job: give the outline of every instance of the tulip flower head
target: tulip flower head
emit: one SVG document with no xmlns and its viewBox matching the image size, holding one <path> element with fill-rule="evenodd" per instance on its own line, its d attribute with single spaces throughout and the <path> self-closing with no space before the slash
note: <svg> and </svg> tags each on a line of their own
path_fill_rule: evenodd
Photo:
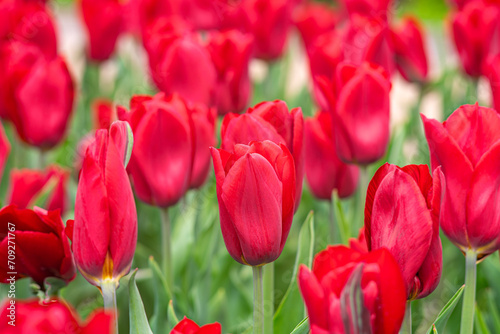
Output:
<svg viewBox="0 0 500 334">
<path fill-rule="evenodd" d="M 195 322 L 185 317 L 171 330 L 170 334 L 221 334 L 221 326 L 218 322 L 209 324 L 199 327 Z"/>
</svg>

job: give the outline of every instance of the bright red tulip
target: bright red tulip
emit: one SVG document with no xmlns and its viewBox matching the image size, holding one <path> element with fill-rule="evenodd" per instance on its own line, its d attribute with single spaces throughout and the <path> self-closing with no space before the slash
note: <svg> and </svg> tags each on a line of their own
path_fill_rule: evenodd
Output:
<svg viewBox="0 0 500 334">
<path fill-rule="evenodd" d="M 397 261 L 403 276 L 406 286 L 408 300 L 422 298 L 430 294 L 437 286 L 441 277 L 442 261 L 442 248 L 439 233 L 439 223 L 438 219 L 439 209 L 433 193 L 433 181 L 427 165 L 409 165 L 401 168 L 397 166 L 385 163 L 375 174 L 368 187 L 365 210 L 365 234 L 369 251 L 381 248 L 387 248 Z M 404 235 L 404 239 L 399 237 Z"/>
<path fill-rule="evenodd" d="M 435 120 L 428 119 L 422 116 L 431 158 L 432 169 L 439 179 L 434 183 L 440 185 L 440 214 L 439 219 L 442 230 L 451 241 L 464 252 L 470 249 L 476 251 L 479 259 L 500 249 L 500 195 L 498 191 L 500 183 L 500 115 L 494 110 L 476 105 L 462 105 L 442 124 Z"/>
<path fill-rule="evenodd" d="M 497 6 L 489 5 L 481 0 L 476 0 L 470 2 L 462 9 L 454 13 L 452 17 L 452 30 L 454 42 L 460 58 L 464 70 L 469 76 L 477 77 L 483 74 L 484 66 L 488 56 L 496 54 L 500 49 L 500 44 L 497 40 L 499 31 L 499 21 L 500 13 Z"/>
<path fill-rule="evenodd" d="M 61 215 L 65 212 L 67 205 L 66 191 L 69 174 L 70 172 L 58 166 L 54 165 L 44 171 L 24 169 L 18 170 L 12 170 L 10 176 L 10 186 L 7 197 L 7 203 L 16 205 L 19 209 L 32 208 L 41 197 L 46 197 L 44 208 L 51 211 L 60 209 Z"/>
<path fill-rule="evenodd" d="M 170 334 L 221 334 L 221 326 L 218 322 L 209 324 L 199 327 L 195 322 L 185 317 L 171 330 Z"/>
<path fill-rule="evenodd" d="M 119 279 L 129 272 L 135 249 L 137 238 L 137 217 L 135 203 L 132 191 L 125 167 L 131 145 L 128 133 L 128 123 L 116 121 L 109 130 L 97 130 L 95 137 L 95 141 L 88 147 L 80 174 L 75 205 L 75 222 L 68 222 L 68 233 L 72 238 L 72 246 L 78 268 L 84 277 L 93 285 L 100 286 L 103 281 L 112 280 L 118 284 Z"/>
<path fill-rule="evenodd" d="M 76 272 L 75 265 L 62 220 L 58 211 L 46 211 L 37 207 L 33 210 L 27 209 L 19 209 L 14 205 L 9 205 L 0 210 L 0 257 L 5 260 L 0 263 L 0 279 L 1 283 L 7 283 L 12 276 L 16 279 L 24 277 L 30 277 L 44 290 L 44 278 L 55 277 L 68 282 L 74 279 Z M 7 261 L 13 242 L 15 246 L 15 259 L 11 263 Z"/>
<path fill-rule="evenodd" d="M 390 7 L 392 4 L 392 0 L 342 0 L 343 5 L 347 10 L 350 15 L 361 15 L 374 18 L 382 19 L 386 20 L 389 15 L 390 17 Z"/>
<path fill-rule="evenodd" d="M 82 322 L 74 310 L 63 301 L 57 300 L 52 300 L 45 302 L 40 302 L 37 300 L 13 300 L 15 307 L 14 326 L 10 325 L 12 311 L 8 308 L 12 305 L 10 300 L 6 300 L 1 309 L 0 333 L 9 334 L 52 334 L 56 333 L 77 334 L 110 334 L 114 333 L 113 327 L 113 316 L 101 310 L 93 312 L 89 317 L 87 321 Z"/>
<path fill-rule="evenodd" d="M 495 110 L 500 110 L 500 53 L 490 59 L 487 66 L 487 70 L 485 72 L 486 76 L 488 77 L 491 89 L 493 104 Z"/>
<path fill-rule="evenodd" d="M 412 18 L 406 18 L 399 27 L 392 30 L 392 41 L 394 50 L 395 62 L 397 68 L 403 77 L 407 80 L 413 82 L 422 82 L 426 80 L 428 72 L 428 67 L 423 30 L 418 21 Z"/>
<path fill-rule="evenodd" d="M 354 165 L 347 165 L 338 158 L 334 142 L 332 127 L 332 120 L 329 112 L 317 112 L 316 117 L 305 120 L 305 173 L 310 188 L 315 197 L 327 200 L 331 199 L 332 191 L 337 190 L 339 197 L 344 198 L 352 195 L 356 191 L 359 173 L 359 168 Z"/>
<path fill-rule="evenodd" d="M 307 48 L 320 36 L 325 33 L 331 32 L 339 21 L 340 19 L 336 11 L 330 6 L 324 3 L 312 2 L 306 2 L 305 4 L 298 6 L 293 15 L 294 22 L 303 40 L 306 47 Z"/>
<path fill-rule="evenodd" d="M 5 134 L 4 129 L 2 123 L 0 123 L 0 182 L 2 180 L 5 165 L 9 155 L 10 154 L 11 146 L 6 135 Z"/>
<path fill-rule="evenodd" d="M 272 262 L 278 258 L 282 251 L 291 226 L 294 212 L 295 192 L 295 171 L 293 157 L 285 145 L 267 141 L 253 142 L 248 146 L 240 144 L 234 146 L 232 154 L 221 149 L 211 149 L 213 159 L 216 178 L 221 228 L 227 250 L 237 262 L 248 265 L 257 266 Z"/>
<path fill-rule="evenodd" d="M 362 253 L 366 253 L 368 252 L 368 248 L 365 234 L 365 230 L 363 226 L 359 231 L 358 239 L 352 238 L 349 239 L 349 247 L 354 250 Z"/>
<path fill-rule="evenodd" d="M 301 198 L 304 169 L 304 158 L 303 145 L 304 141 L 303 126 L 303 117 L 301 108 L 294 108 L 289 112 L 286 103 L 282 101 L 277 100 L 272 102 L 263 102 L 253 107 L 248 109 L 246 113 L 241 115 L 233 114 L 226 115 L 221 126 L 221 130 L 222 150 L 232 151 L 234 144 L 248 144 L 252 141 L 257 141 L 270 140 L 277 144 L 284 144 L 292 154 L 295 162 L 296 180 L 296 193 L 295 209 L 297 209 Z"/>
<path fill-rule="evenodd" d="M 301 293 L 308 311 L 311 333 L 338 334 L 351 333 L 346 325 L 352 324 L 350 320 L 355 320 L 357 324 L 361 322 L 368 331 L 359 331 L 364 333 L 369 332 L 376 334 L 397 334 L 402 324 L 405 311 L 406 294 L 405 285 L 397 263 L 388 250 L 381 249 L 368 253 L 362 253 L 343 246 L 330 246 L 315 256 L 312 272 L 304 264 L 300 267 L 298 281 Z M 357 298 L 356 295 L 352 296 L 349 291 L 353 289 L 360 289 L 361 295 L 364 305 L 357 305 L 358 308 L 363 308 L 367 313 L 357 319 L 352 319 L 348 308 L 345 303 L 344 298 Z M 358 282 L 354 281 L 355 273 L 362 272 Z M 353 325 L 359 330 L 358 325 Z"/>
<path fill-rule="evenodd" d="M 64 60 L 59 57 L 48 61 L 34 45 L 17 42 L 10 42 L 3 45 L 0 56 L 0 73 L 2 77 L 0 81 L 1 92 L 0 97 L 0 110 L 2 107 L 8 119 L 14 123 L 18 134 L 22 140 L 31 145 L 37 146 L 43 149 L 48 149 L 58 144 L 64 137 L 73 105 L 74 95 L 74 87 L 72 79 Z"/>
<path fill-rule="evenodd" d="M 217 83 L 215 87 L 215 104 L 220 115 L 223 115 L 229 112 L 239 112 L 248 106 L 252 88 L 248 72 L 250 60 L 253 52 L 253 39 L 251 35 L 242 33 L 236 30 L 212 33 L 209 38 L 208 49 L 211 55 L 217 74 Z"/>
<path fill-rule="evenodd" d="M 96 99 L 92 105 L 93 117 L 94 129 L 109 129 L 112 123 L 117 120 L 116 110 L 115 109 L 112 102 L 108 100 L 104 99 Z"/>
<path fill-rule="evenodd" d="M 109 59 L 114 51 L 116 43 L 120 34 L 125 29 L 123 6 L 120 0 L 81 0 L 80 4 L 84 23 L 86 28 L 89 41 L 89 48 L 88 53 L 91 60 L 98 61 L 103 61 Z"/>
<path fill-rule="evenodd" d="M 365 63 L 358 67 L 344 63 L 337 68 L 337 98 L 334 97 L 335 88 L 328 86 L 322 88 L 325 95 L 334 96 L 328 98 L 333 118 L 333 130 L 338 156 L 345 162 L 361 164 L 369 164 L 379 159 L 385 154 L 389 140 L 389 124 L 390 110 L 389 95 L 391 86 L 388 75 L 382 68 L 373 64 Z"/>
</svg>

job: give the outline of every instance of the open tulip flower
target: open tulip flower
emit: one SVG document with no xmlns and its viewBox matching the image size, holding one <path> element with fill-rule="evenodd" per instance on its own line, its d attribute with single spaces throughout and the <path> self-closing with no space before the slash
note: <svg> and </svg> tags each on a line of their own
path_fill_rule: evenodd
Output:
<svg viewBox="0 0 500 334">
<path fill-rule="evenodd" d="M 406 291 L 404 281 L 396 261 L 388 250 L 383 248 L 368 253 L 364 253 L 342 246 L 329 246 L 327 249 L 317 254 L 314 259 L 312 271 L 303 264 L 300 268 L 298 279 L 300 290 L 308 312 L 311 333 L 334 334 L 352 333 L 395 334 L 399 332 L 405 312 Z M 355 299 L 356 308 L 353 309 L 351 299 Z"/>
<path fill-rule="evenodd" d="M 438 213 L 439 207 L 435 208 L 436 200 L 433 191 L 433 181 L 427 165 L 409 165 L 401 168 L 386 163 L 377 171 L 369 184 L 365 210 L 365 232 L 368 249 L 370 251 L 382 248 L 388 249 L 397 261 L 405 282 L 408 299 L 423 298 L 432 292 L 437 286 L 441 277 L 442 261 L 442 248 L 439 233 Z"/>
<path fill-rule="evenodd" d="M 171 330 L 170 334 L 221 334 L 221 325 L 218 323 L 209 324 L 199 327 L 195 322 L 185 317 Z"/>
</svg>

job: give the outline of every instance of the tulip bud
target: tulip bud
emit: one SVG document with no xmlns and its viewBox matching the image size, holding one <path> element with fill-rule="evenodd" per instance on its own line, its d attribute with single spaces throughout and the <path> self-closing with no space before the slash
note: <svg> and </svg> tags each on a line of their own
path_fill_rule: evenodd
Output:
<svg viewBox="0 0 500 334">
<path fill-rule="evenodd" d="M 45 197 L 44 206 L 47 210 L 51 211 L 59 209 L 62 215 L 67 207 L 66 188 L 69 175 L 69 171 L 55 165 L 50 167 L 45 171 L 24 169 L 20 170 L 15 169 L 11 171 L 11 176 L 10 188 L 7 197 L 7 203 L 16 205 L 19 209 L 31 208 L 35 205 L 42 205 L 37 202 Z"/>
<path fill-rule="evenodd" d="M 388 249 L 396 260 L 401 270 L 406 286 L 407 296 L 409 300 L 422 298 L 430 294 L 437 286 L 441 277 L 442 261 L 442 249 L 439 234 L 439 226 L 438 217 L 439 207 L 433 207 L 433 181 L 427 165 L 409 165 L 402 168 L 385 163 L 375 174 L 368 187 L 365 211 L 365 232 L 369 251 L 384 248 Z M 402 234 L 405 238 L 399 238 Z"/>
<path fill-rule="evenodd" d="M 267 141 L 251 142 L 249 146 L 240 144 L 234 146 L 232 154 L 221 149 L 211 149 L 213 159 L 216 178 L 221 228 L 227 250 L 237 262 L 252 266 L 257 266 L 272 262 L 278 258 L 282 251 L 290 229 L 294 213 L 295 191 L 295 171 L 293 157 L 285 145 Z"/>
<path fill-rule="evenodd" d="M 221 334 L 221 326 L 218 322 L 210 324 L 205 325 L 200 327 L 195 322 L 185 317 L 171 330 L 170 334 Z"/>
<path fill-rule="evenodd" d="M 251 35 L 241 33 L 236 30 L 212 33 L 209 40 L 208 49 L 217 72 L 217 83 L 215 89 L 215 102 L 219 114 L 223 115 L 229 112 L 240 112 L 247 106 L 250 98 L 252 88 L 248 72 L 249 64 L 253 49 L 253 40 Z"/>
<path fill-rule="evenodd" d="M 356 15 L 362 15 L 368 17 L 372 17 L 378 19 L 387 20 L 392 0 L 342 0 L 343 5 L 351 16 Z"/>
<path fill-rule="evenodd" d="M 101 286 L 104 281 L 113 281 L 117 284 L 120 278 L 129 272 L 135 250 L 137 238 L 137 217 L 134 198 L 125 168 L 130 156 L 132 140 L 131 132 L 127 123 L 116 121 L 109 130 L 97 130 L 95 137 L 95 141 L 91 143 L 86 152 L 79 179 L 75 207 L 75 215 L 74 226 L 68 221 L 68 230 L 73 242 L 72 246 L 78 268 L 84 277 L 93 285 Z"/>
<path fill-rule="evenodd" d="M 343 246 L 330 246 L 315 256 L 311 272 L 306 266 L 301 265 L 298 277 L 299 287 L 307 309 L 312 333 L 350 333 L 349 328 L 356 332 L 383 334 L 397 334 L 401 326 L 405 312 L 406 293 L 403 279 L 397 263 L 388 250 L 381 249 L 368 253 L 362 253 Z M 349 309 L 354 303 L 348 301 L 355 299 L 357 309 Z M 359 325 L 366 330 L 360 331 Z"/>
<path fill-rule="evenodd" d="M 4 259 L 0 265 L 0 279 L 1 283 L 7 283 L 13 275 L 16 280 L 25 277 L 30 277 L 44 290 L 44 280 L 49 277 L 55 277 L 68 282 L 74 279 L 76 272 L 75 265 L 59 211 L 46 211 L 37 207 L 33 210 L 25 209 L 19 209 L 14 205 L 9 205 L 0 210 L 0 258 Z M 15 261 L 7 261 L 10 249 L 13 242 L 15 243 L 16 256 Z M 14 272 L 15 274 L 8 274 Z"/>
<path fill-rule="evenodd" d="M 359 168 L 354 165 L 347 165 L 338 158 L 334 143 L 331 117 L 329 113 L 323 111 L 316 114 L 316 117 L 305 120 L 305 172 L 308 183 L 314 196 L 321 199 L 330 200 L 333 189 L 337 190 L 340 198 L 344 198 L 350 196 L 355 192 L 357 185 L 359 173 Z"/>
<path fill-rule="evenodd" d="M 321 35 L 332 31 L 340 20 L 339 16 L 333 8 L 327 4 L 314 2 L 307 2 L 302 5 L 298 6 L 293 15 L 294 22 L 304 42 L 306 49 Z"/>
<path fill-rule="evenodd" d="M 303 125 L 303 117 L 301 108 L 294 108 L 289 112 L 286 103 L 282 101 L 277 100 L 272 102 L 262 102 L 251 108 L 250 107 L 244 115 L 229 114 L 225 116 L 221 128 L 222 149 L 230 151 L 235 144 L 248 144 L 252 141 L 257 141 L 270 140 L 277 144 L 284 144 L 292 154 L 295 162 L 296 179 L 296 194 L 295 209 L 297 209 L 301 199 L 304 169 L 303 142 L 304 142 Z"/>
<path fill-rule="evenodd" d="M 484 257 L 500 249 L 500 206 L 499 202 L 500 172 L 500 115 L 495 110 L 475 105 L 462 105 L 442 124 L 435 120 L 428 119 L 422 115 L 426 135 L 430 153 L 432 169 L 437 178 L 435 185 L 436 199 L 440 208 L 439 215 L 440 226 L 447 237 L 464 252 L 471 250 L 475 251 L 479 259 Z"/>
</svg>

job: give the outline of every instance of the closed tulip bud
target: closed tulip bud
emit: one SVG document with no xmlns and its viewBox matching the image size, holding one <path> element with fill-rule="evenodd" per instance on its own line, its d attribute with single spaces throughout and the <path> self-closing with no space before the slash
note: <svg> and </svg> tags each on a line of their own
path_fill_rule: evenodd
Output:
<svg viewBox="0 0 500 334">
<path fill-rule="evenodd" d="M 494 110 L 476 105 L 462 105 L 443 123 L 422 116 L 431 158 L 431 166 L 438 178 L 435 184 L 441 188 L 436 190 L 440 201 L 439 219 L 442 230 L 451 241 L 464 252 L 471 250 L 475 251 L 479 259 L 488 255 L 500 249 L 500 198 L 499 194 L 500 178 L 500 115 Z"/>
<path fill-rule="evenodd" d="M 109 59 L 114 51 L 116 43 L 120 34 L 124 30 L 125 26 L 123 12 L 123 6 L 120 0 L 81 0 L 80 4 L 83 19 L 87 32 L 89 43 L 89 47 L 88 54 L 90 59 L 96 61 L 103 61 Z"/>
<path fill-rule="evenodd" d="M 72 245 L 76 263 L 80 272 L 92 285 L 101 286 L 105 282 L 113 282 L 117 285 L 120 278 L 129 272 L 135 250 L 137 238 L 137 216 L 134 198 L 125 167 L 128 161 L 133 140 L 126 122 L 116 121 L 109 130 L 97 130 L 95 140 L 87 149 L 80 174 L 75 205 L 75 222 L 68 222 L 68 233 L 72 238 Z"/>
<path fill-rule="evenodd" d="M 11 146 L 6 135 L 5 134 L 4 129 L 2 123 L 0 123 L 0 181 L 2 180 L 3 176 L 4 168 L 9 155 L 10 154 Z"/>
<path fill-rule="evenodd" d="M 335 106 L 330 107 L 333 117 L 333 131 L 338 155 L 344 162 L 355 163 L 363 165 L 371 163 L 379 159 L 385 154 L 389 140 L 389 128 L 390 106 L 389 96 L 391 85 L 387 73 L 380 67 L 373 64 L 365 63 L 358 67 L 346 63 L 339 65 L 337 71 L 337 86 L 338 92 Z"/>
<path fill-rule="evenodd" d="M 302 110 L 299 108 L 294 108 L 289 112 L 286 103 L 282 101 L 277 100 L 272 102 L 263 102 L 253 107 L 248 109 L 246 113 L 241 115 L 231 114 L 226 115 L 221 126 L 221 148 L 230 152 L 235 144 L 248 144 L 252 141 L 257 141 L 270 140 L 277 144 L 284 144 L 292 154 L 295 162 L 296 179 L 296 192 L 295 209 L 297 209 L 301 199 L 304 170 L 304 157 L 303 146 L 304 140 L 303 119 Z"/>
<path fill-rule="evenodd" d="M 437 286 L 441 277 L 442 261 L 442 248 L 439 233 L 439 224 L 438 217 L 439 209 L 436 205 L 433 182 L 427 165 L 409 165 L 402 168 L 385 163 L 375 174 L 368 187 L 365 211 L 365 232 L 369 251 L 384 248 L 388 249 L 397 261 L 405 282 L 408 300 L 422 298 L 430 294 Z M 405 238 L 399 238 L 402 234 Z"/>
<path fill-rule="evenodd" d="M 343 5 L 347 10 L 350 15 L 362 15 L 367 17 L 371 17 L 380 19 L 387 20 L 390 13 L 389 12 L 392 0 L 342 0 Z"/>
<path fill-rule="evenodd" d="M 354 165 L 347 165 L 338 158 L 334 143 L 331 117 L 329 113 L 323 111 L 316 114 L 316 117 L 305 120 L 305 173 L 310 188 L 314 196 L 321 199 L 330 200 L 332 195 L 332 190 L 337 190 L 339 197 L 344 198 L 350 196 L 355 192 L 357 185 L 359 173 L 359 168 Z"/>
<path fill-rule="evenodd" d="M 307 49 L 320 35 L 333 31 L 340 18 L 335 9 L 328 5 L 323 3 L 311 2 L 307 2 L 297 7 L 297 8 L 294 12 L 293 19 L 298 30 Z"/>
<path fill-rule="evenodd" d="M 275 261 L 281 254 L 291 226 L 294 212 L 295 192 L 295 171 L 293 157 L 284 144 L 278 145 L 270 141 L 252 142 L 249 146 L 240 144 L 234 146 L 233 153 L 211 148 L 216 178 L 221 228 L 226 247 L 233 259 L 240 263 L 252 266 L 258 266 Z"/>
<path fill-rule="evenodd" d="M 427 79 L 428 67 L 425 44 L 423 31 L 419 23 L 414 18 L 406 18 L 403 22 L 400 27 L 392 30 L 392 41 L 394 49 L 396 67 L 404 78 L 408 81 L 413 82 L 423 82 Z"/>
<path fill-rule="evenodd" d="M 242 33 L 236 30 L 212 33 L 209 40 L 208 49 L 217 72 L 217 83 L 215 87 L 215 104 L 220 115 L 223 115 L 229 112 L 239 112 L 248 106 L 252 88 L 248 71 L 249 65 L 253 50 L 253 40 L 251 35 Z"/>
<path fill-rule="evenodd" d="M 0 331 L 5 334 L 21 334 L 25 333 L 36 334 L 67 333 L 92 334 L 111 334 L 115 332 L 112 330 L 113 319 L 112 315 L 101 310 L 95 311 L 89 316 L 87 321 L 84 324 L 80 319 L 75 311 L 63 301 L 57 299 L 41 302 L 37 300 L 13 300 L 7 299 L 2 306 L 0 315 L 3 319 L 0 323 Z M 12 303 L 15 302 L 15 326 L 9 325 Z"/>
<path fill-rule="evenodd" d="M 312 270 L 301 264 L 298 277 L 299 287 L 308 312 L 311 333 L 347 333 L 358 332 L 378 334 L 397 334 L 401 326 L 405 312 L 406 292 L 404 282 L 397 263 L 388 250 L 381 249 L 368 253 L 364 253 L 342 246 L 329 246 L 327 249 L 317 254 L 314 259 Z M 355 302 L 355 310 L 350 309 Z"/>
<path fill-rule="evenodd" d="M 10 176 L 10 186 L 7 197 L 7 203 L 16 205 L 19 209 L 31 208 L 35 205 L 43 205 L 48 211 L 59 210 L 63 215 L 67 207 L 66 191 L 69 171 L 55 165 L 48 168 L 44 171 L 24 169 L 20 170 L 12 170 Z M 42 203 L 38 202 L 43 199 Z"/>
<path fill-rule="evenodd" d="M 14 275 L 16 280 L 25 277 L 31 277 L 43 290 L 45 278 L 54 277 L 68 282 L 74 279 L 76 272 L 75 265 L 63 224 L 59 211 L 46 211 L 37 207 L 33 210 L 27 209 L 19 209 L 14 205 L 9 205 L 0 210 L 0 257 L 5 260 L 0 263 L 0 281 L 7 284 L 10 278 Z M 7 261 L 12 245 L 15 241 L 15 261 Z M 9 274 L 13 271 L 17 274 Z"/>
<path fill-rule="evenodd" d="M 464 70 L 470 76 L 477 77 L 483 74 L 483 67 L 489 55 L 493 55 L 499 52 L 500 46 L 496 39 L 499 32 L 499 27 L 498 18 L 500 14 L 498 7 L 487 4 L 481 0 L 476 0 L 470 2 L 462 9 L 454 13 L 451 20 L 452 26 L 453 39 Z"/>
<path fill-rule="evenodd" d="M 171 330 L 170 334 L 221 334 L 221 325 L 218 323 L 209 324 L 199 327 L 195 322 L 185 317 Z"/>
<path fill-rule="evenodd" d="M 0 107 L 4 108 L 6 117 L 13 122 L 20 138 L 28 144 L 45 149 L 50 149 L 59 143 L 64 137 L 73 105 L 74 95 L 74 85 L 66 64 L 62 58 L 58 57 L 48 61 L 34 45 L 15 42 L 9 42 L 2 47 L 0 58 L 1 67 L 0 71 L 3 75 L 0 84 L 2 88 Z"/>
</svg>

